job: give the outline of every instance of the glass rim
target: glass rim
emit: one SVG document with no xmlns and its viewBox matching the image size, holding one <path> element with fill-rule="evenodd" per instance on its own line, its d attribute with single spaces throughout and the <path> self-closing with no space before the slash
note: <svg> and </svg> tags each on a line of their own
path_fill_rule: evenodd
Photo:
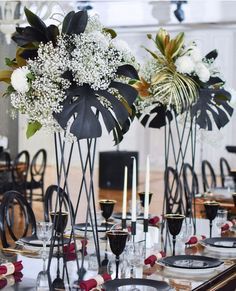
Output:
<svg viewBox="0 0 236 291">
<path fill-rule="evenodd" d="M 53 225 L 53 223 L 49 221 L 36 221 L 36 225 L 41 225 L 39 224 L 44 225 Z"/>
<path fill-rule="evenodd" d="M 62 213 L 67 214 L 69 215 L 69 211 L 49 211 L 49 215 L 50 214 L 54 213 L 52 214 L 57 213 L 55 214 L 59 213 L 57 214 L 64 214 Z"/>
<path fill-rule="evenodd" d="M 220 205 L 220 203 L 216 201 L 206 201 L 205 200 L 204 205 Z"/>
<path fill-rule="evenodd" d="M 110 199 L 101 199 L 97 202 L 102 203 L 106 202 L 106 204 L 115 204 L 118 202 L 116 200 Z"/>
<path fill-rule="evenodd" d="M 129 235 L 129 232 L 125 230 L 121 230 L 123 229 L 119 230 L 118 229 L 116 230 L 115 228 L 114 230 L 110 230 L 106 232 L 106 236 L 107 234 L 116 235 L 117 235 L 118 232 L 120 235 Z"/>
<path fill-rule="evenodd" d="M 185 215 L 181 214 L 166 214 L 165 213 L 164 218 L 172 218 L 181 219 L 187 217 Z"/>
<path fill-rule="evenodd" d="M 144 191 L 140 191 L 142 192 L 138 192 L 138 196 L 140 194 L 144 194 L 144 196 L 146 192 Z M 155 193 L 151 192 L 148 192 L 148 195 L 153 195 Z"/>
</svg>

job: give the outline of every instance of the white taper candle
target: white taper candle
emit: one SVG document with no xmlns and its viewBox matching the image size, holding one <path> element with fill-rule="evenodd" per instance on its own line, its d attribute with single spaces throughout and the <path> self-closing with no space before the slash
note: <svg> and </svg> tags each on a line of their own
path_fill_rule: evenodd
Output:
<svg viewBox="0 0 236 291">
<path fill-rule="evenodd" d="M 125 166 L 124 171 L 124 181 L 123 196 L 122 212 L 122 219 L 126 219 L 127 205 L 127 184 L 128 172 L 128 168 L 129 167 Z"/>
<path fill-rule="evenodd" d="M 136 197 L 137 193 L 136 186 L 136 161 L 135 157 L 131 157 L 133 158 L 133 167 L 132 184 L 132 200 L 131 217 L 131 221 L 135 222 L 136 220 Z"/>
<path fill-rule="evenodd" d="M 145 191 L 144 208 L 144 219 L 148 219 L 149 209 L 149 200 L 150 184 L 150 161 L 149 156 L 147 156 L 146 165 L 146 174 L 145 187 Z"/>
</svg>

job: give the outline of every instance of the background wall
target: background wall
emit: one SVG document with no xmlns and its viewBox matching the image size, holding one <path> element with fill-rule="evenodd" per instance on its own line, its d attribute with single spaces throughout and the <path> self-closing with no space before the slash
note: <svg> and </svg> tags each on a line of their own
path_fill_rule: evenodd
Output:
<svg viewBox="0 0 236 291">
<path fill-rule="evenodd" d="M 146 34 L 149 33 L 155 34 L 160 27 L 165 27 L 174 35 L 181 31 L 185 31 L 187 40 L 193 40 L 197 42 L 205 53 L 217 47 L 219 54 L 217 63 L 226 80 L 229 87 L 236 88 L 235 72 L 236 58 L 235 50 L 236 44 L 236 1 L 191 1 L 186 5 L 182 5 L 187 19 L 180 25 L 173 15 L 173 11 L 176 7 L 169 4 L 169 1 L 139 1 L 131 0 L 129 1 L 90 1 L 94 9 L 90 13 L 98 12 L 103 23 L 108 26 L 114 27 L 118 33 L 120 38 L 126 40 L 140 61 L 141 63 L 145 56 L 145 51 L 141 46 L 153 47 L 151 42 L 147 40 Z M 164 166 L 164 130 L 145 129 L 136 119 L 120 145 L 120 150 L 137 150 L 140 154 L 140 168 L 144 169 L 146 155 L 149 153 L 151 157 L 151 166 L 153 170 L 162 170 Z M 225 149 L 225 145 L 236 145 L 236 140 L 234 126 L 236 117 L 235 113 L 230 124 L 222 130 L 207 134 L 199 131 L 198 136 L 197 158 L 196 167 L 199 172 L 201 160 L 206 158 L 213 163 L 216 172 L 219 168 L 218 163 L 220 156 L 225 156 L 232 165 L 236 166 L 236 155 L 228 154 Z M 27 149 L 33 154 L 41 147 L 46 148 L 49 154 L 49 164 L 54 164 L 54 158 L 53 137 L 42 131 L 29 140 L 25 138 L 26 122 L 25 117 L 19 116 L 19 138 L 17 141 L 17 128 L 6 131 L 7 126 L 4 122 L 0 124 L 1 134 L 6 132 L 14 136 L 14 141 L 12 141 L 11 150 L 15 151 L 15 147 L 19 144 L 19 150 Z M 109 136 L 104 130 L 104 134 L 98 141 L 97 151 L 116 150 L 113 144 L 112 136 Z M 54 12 L 66 11 L 83 4 L 70 1 L 65 2 L 59 1 L 60 6 L 54 7 Z M 8 106 L 1 101 L 1 119 L 5 110 L 4 108 Z M 2 57 L 7 55 L 6 49 L 2 43 L 1 53 Z M 79 165 L 75 155 L 73 161 L 74 166 Z"/>
</svg>

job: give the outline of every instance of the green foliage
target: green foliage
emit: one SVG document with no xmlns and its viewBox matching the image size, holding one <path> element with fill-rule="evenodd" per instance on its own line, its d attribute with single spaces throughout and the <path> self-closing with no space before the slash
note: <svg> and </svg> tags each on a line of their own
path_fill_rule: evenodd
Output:
<svg viewBox="0 0 236 291">
<path fill-rule="evenodd" d="M 41 129 L 42 125 L 37 121 L 32 122 L 28 123 L 28 125 L 26 133 L 27 138 L 29 138 L 34 135 L 37 131 Z"/>
</svg>

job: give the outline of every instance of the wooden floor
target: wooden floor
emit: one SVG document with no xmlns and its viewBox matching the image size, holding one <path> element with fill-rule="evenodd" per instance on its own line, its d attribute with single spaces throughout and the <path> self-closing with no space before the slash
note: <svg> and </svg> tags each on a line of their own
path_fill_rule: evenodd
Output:
<svg viewBox="0 0 236 291">
<path fill-rule="evenodd" d="M 160 215 L 162 211 L 163 195 L 164 184 L 163 183 L 163 174 L 159 172 L 152 172 L 150 179 L 150 192 L 154 193 L 150 206 L 150 212 L 156 215 Z M 98 201 L 100 199 L 107 199 L 107 198 L 116 200 L 115 211 L 121 211 L 122 203 L 122 191 L 107 189 L 99 189 L 98 184 L 98 174 L 95 170 L 94 183 L 95 191 L 95 196 L 97 207 L 99 210 Z M 82 176 L 78 168 L 72 168 L 69 177 L 69 189 L 72 202 L 75 207 L 76 204 L 80 183 Z M 48 167 L 46 173 L 45 178 L 45 189 L 50 185 L 55 183 L 56 179 L 56 175 L 54 167 Z M 82 222 L 85 214 L 86 203 L 86 194 L 84 190 L 81 203 L 78 212 L 77 218 L 77 222 Z M 43 220 L 43 206 L 41 202 L 33 201 L 33 209 L 35 213 L 37 220 Z M 139 179 L 138 192 L 142 192 L 145 188 L 144 173 L 140 172 Z M 128 200 L 132 199 L 131 198 L 131 189 L 128 190 Z"/>
</svg>

